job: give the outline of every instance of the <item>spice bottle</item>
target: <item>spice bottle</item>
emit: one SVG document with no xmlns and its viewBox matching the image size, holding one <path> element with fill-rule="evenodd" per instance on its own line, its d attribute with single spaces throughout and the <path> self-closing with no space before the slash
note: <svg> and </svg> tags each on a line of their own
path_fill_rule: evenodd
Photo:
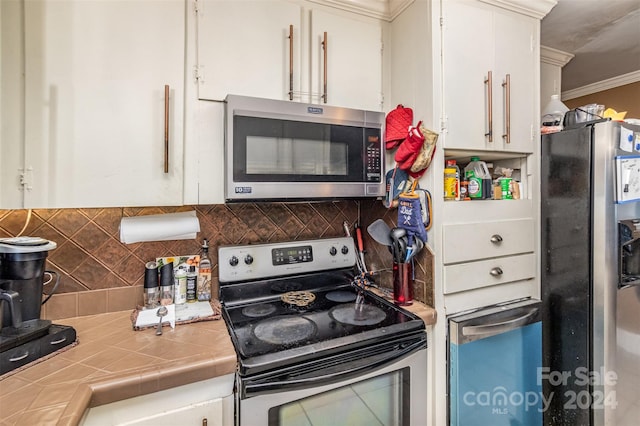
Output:
<svg viewBox="0 0 640 426">
<path fill-rule="evenodd" d="M 197 279 L 198 275 L 195 270 L 195 266 L 189 266 L 189 270 L 186 275 L 186 299 L 187 303 L 192 303 L 197 301 Z"/>
<path fill-rule="evenodd" d="M 173 262 L 171 262 L 161 266 L 160 271 L 160 305 L 168 305 L 173 304 L 174 298 L 174 281 Z"/>
<path fill-rule="evenodd" d="M 210 301 L 212 296 L 211 281 L 211 261 L 208 255 L 208 248 L 209 248 L 207 239 L 204 239 L 198 271 L 197 297 L 198 301 Z"/>
<path fill-rule="evenodd" d="M 159 292 L 158 269 L 157 263 L 155 261 L 151 261 L 145 265 L 144 288 L 144 307 L 147 309 L 153 309 L 157 307 L 159 303 Z"/>
</svg>

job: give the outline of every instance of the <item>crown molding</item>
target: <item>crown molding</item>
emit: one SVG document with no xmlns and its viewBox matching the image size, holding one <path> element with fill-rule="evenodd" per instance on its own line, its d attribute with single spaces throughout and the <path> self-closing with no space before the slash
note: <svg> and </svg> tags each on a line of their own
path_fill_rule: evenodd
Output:
<svg viewBox="0 0 640 426">
<path fill-rule="evenodd" d="M 311 2 L 324 5 L 351 12 L 387 21 L 391 21 L 416 0 L 308 0 Z"/>
<path fill-rule="evenodd" d="M 635 83 L 640 81 L 640 70 L 614 77 L 571 90 L 563 91 L 561 94 L 561 100 L 567 100 L 584 96 L 622 86 L 628 84 Z"/>
<path fill-rule="evenodd" d="M 564 67 L 574 56 L 573 54 L 556 49 L 541 45 L 540 48 L 540 59 L 542 63 L 550 64 L 555 66 Z"/>
<path fill-rule="evenodd" d="M 557 0 L 479 0 L 485 3 L 526 15 L 539 19 L 541 19 L 548 14 L 551 9 L 557 4 Z"/>
</svg>

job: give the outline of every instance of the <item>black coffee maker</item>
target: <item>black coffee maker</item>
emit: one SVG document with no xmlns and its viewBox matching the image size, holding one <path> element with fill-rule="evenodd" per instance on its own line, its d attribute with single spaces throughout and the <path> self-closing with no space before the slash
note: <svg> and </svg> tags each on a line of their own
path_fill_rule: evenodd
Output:
<svg viewBox="0 0 640 426">
<path fill-rule="evenodd" d="M 75 331 L 71 327 L 55 325 L 49 320 L 41 319 L 41 306 L 48 301 L 59 285 L 59 275 L 55 272 L 45 270 L 46 259 L 49 251 L 57 248 L 56 243 L 37 237 L 0 238 L 0 375 L 5 373 L 55 351 L 75 341 Z M 52 290 L 44 297 L 44 286 L 52 283 Z"/>
</svg>

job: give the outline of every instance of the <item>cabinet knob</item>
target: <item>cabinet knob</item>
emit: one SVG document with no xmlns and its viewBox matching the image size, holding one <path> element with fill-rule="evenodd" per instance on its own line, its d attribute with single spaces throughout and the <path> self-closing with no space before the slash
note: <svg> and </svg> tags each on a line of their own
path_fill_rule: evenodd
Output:
<svg viewBox="0 0 640 426">
<path fill-rule="evenodd" d="M 499 243 L 503 241 L 503 239 L 499 234 L 495 234 L 491 236 L 490 241 L 495 244 Z"/>
<path fill-rule="evenodd" d="M 503 270 L 499 267 L 496 267 L 491 269 L 490 274 L 491 275 L 495 277 L 497 277 L 503 274 Z"/>
</svg>

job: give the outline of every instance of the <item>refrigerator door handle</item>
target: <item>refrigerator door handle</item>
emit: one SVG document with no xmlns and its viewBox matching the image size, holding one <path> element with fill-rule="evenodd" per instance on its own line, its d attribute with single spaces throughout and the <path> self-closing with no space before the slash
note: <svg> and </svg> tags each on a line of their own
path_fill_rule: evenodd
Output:
<svg viewBox="0 0 640 426">
<path fill-rule="evenodd" d="M 500 334 L 520 327 L 527 324 L 533 316 L 537 315 L 538 308 L 531 309 L 525 314 L 516 318 L 491 324 L 472 326 L 462 326 L 462 336 L 485 336 L 489 334 Z"/>
</svg>

